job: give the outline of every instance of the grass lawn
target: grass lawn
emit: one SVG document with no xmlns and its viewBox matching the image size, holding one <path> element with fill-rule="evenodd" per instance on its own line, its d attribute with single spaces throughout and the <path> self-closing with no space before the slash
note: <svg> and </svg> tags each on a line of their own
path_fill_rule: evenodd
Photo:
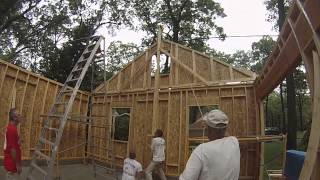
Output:
<svg viewBox="0 0 320 180">
<path fill-rule="evenodd" d="M 266 171 L 267 170 L 278 170 L 282 169 L 283 153 L 283 143 L 281 142 L 267 142 L 269 143 L 265 143 L 265 151 L 264 155 L 265 159 L 264 172 L 264 179 L 268 179 L 268 177 Z"/>
<path fill-rule="evenodd" d="M 264 151 L 265 164 L 264 169 L 265 167 L 264 174 L 264 179 L 266 179 L 267 180 L 268 178 L 266 171 L 267 170 L 278 170 L 282 169 L 283 154 L 284 146 L 283 142 L 267 142 L 269 143 L 265 143 L 265 153 Z M 298 150 L 302 150 L 301 144 L 301 140 L 303 136 L 303 132 L 299 131 L 297 133 L 297 148 Z"/>
</svg>

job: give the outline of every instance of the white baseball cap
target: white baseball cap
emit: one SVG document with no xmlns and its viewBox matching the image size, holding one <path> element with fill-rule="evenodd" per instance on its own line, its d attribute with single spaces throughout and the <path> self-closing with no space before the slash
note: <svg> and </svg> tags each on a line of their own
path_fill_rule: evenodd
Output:
<svg viewBox="0 0 320 180">
<path fill-rule="evenodd" d="M 203 121 L 209 126 L 213 128 L 226 128 L 228 124 L 228 120 L 229 122 L 227 115 L 223 112 L 219 110 L 211 110 L 211 111 L 205 114 L 203 118 Z M 225 124 L 225 126 L 218 126 L 218 124 Z"/>
</svg>

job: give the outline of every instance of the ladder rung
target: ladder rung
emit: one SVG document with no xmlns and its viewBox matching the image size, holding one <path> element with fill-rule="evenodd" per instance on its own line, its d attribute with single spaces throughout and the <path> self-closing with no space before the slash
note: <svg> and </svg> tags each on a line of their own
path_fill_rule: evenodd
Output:
<svg viewBox="0 0 320 180">
<path fill-rule="evenodd" d="M 51 159 L 50 157 L 44 154 L 38 150 L 33 151 L 38 155 L 44 158 L 48 161 L 52 160 Z"/>
<path fill-rule="evenodd" d="M 84 124 L 90 124 L 90 122 L 88 122 L 77 120 L 71 118 L 70 120 L 68 117 L 68 121 L 70 121 Z"/>
<path fill-rule="evenodd" d="M 109 116 L 101 115 L 93 115 L 90 117 L 94 118 L 98 118 L 107 117 Z"/>
<path fill-rule="evenodd" d="M 42 137 L 40 137 L 39 141 L 43 143 L 50 144 L 52 146 L 54 146 L 54 142 L 52 142 Z"/>
<path fill-rule="evenodd" d="M 73 119 L 96 119 L 100 117 L 90 116 L 84 116 L 86 115 L 80 116 L 82 115 L 78 116 L 80 115 L 76 116 L 72 116 L 71 114 L 70 118 Z M 105 125 L 108 126 L 112 126 L 110 125 Z"/>
<path fill-rule="evenodd" d="M 94 36 L 90 38 L 90 40 L 95 41 L 99 40 L 101 38 L 98 36 Z"/>
<path fill-rule="evenodd" d="M 58 131 L 59 131 L 59 129 L 46 126 L 43 127 L 49 130 Z"/>
<path fill-rule="evenodd" d="M 74 70 L 73 69 L 72 73 L 76 72 L 84 70 L 82 69 L 84 68 L 79 68 Z"/>
<path fill-rule="evenodd" d="M 31 164 L 32 168 L 33 167 L 43 174 L 46 175 L 47 175 L 47 172 L 39 166 L 33 162 Z"/>
<path fill-rule="evenodd" d="M 82 60 L 78 60 L 77 64 L 80 64 L 87 61 L 87 59 L 83 58 Z"/>
<path fill-rule="evenodd" d="M 46 117 L 51 117 L 62 118 L 63 116 L 63 114 L 48 114 L 46 115 L 44 114 L 39 116 Z"/>
<path fill-rule="evenodd" d="M 96 58 L 100 58 L 104 57 L 105 53 L 103 52 L 105 51 L 100 49 L 99 52 L 98 52 L 95 54 Z"/>
<path fill-rule="evenodd" d="M 68 102 L 56 102 L 53 104 L 57 105 L 61 105 L 68 104 Z"/>
<path fill-rule="evenodd" d="M 95 136 L 91 135 L 92 138 L 103 139 L 107 139 L 107 137 Z"/>
<path fill-rule="evenodd" d="M 96 44 L 97 43 L 92 43 L 94 44 L 91 44 L 86 48 L 90 51 L 92 51 Z"/>
<path fill-rule="evenodd" d="M 94 118 L 87 116 L 77 116 L 69 115 L 68 117 L 67 115 L 67 120 L 77 121 L 82 122 L 80 121 L 79 120 L 82 119 L 94 119 Z M 62 114 L 52 114 L 46 115 L 48 114 L 43 114 L 39 116 L 44 117 L 53 117 L 58 118 L 62 118 L 65 116 Z M 82 121 L 83 123 L 88 123 L 90 122 L 86 122 Z M 76 119 L 80 119 L 78 120 Z"/>
<path fill-rule="evenodd" d="M 97 149 L 100 149 L 105 150 L 111 152 L 113 152 L 113 149 L 103 147 L 95 145 L 91 145 L 90 147 L 97 147 Z"/>
<path fill-rule="evenodd" d="M 104 62 L 105 60 L 103 58 L 102 60 L 98 60 L 94 61 L 95 63 Z"/>
<path fill-rule="evenodd" d="M 112 125 L 91 125 L 91 127 L 96 128 L 107 128 L 111 126 Z"/>
<path fill-rule="evenodd" d="M 87 52 L 83 54 L 84 59 L 86 59 L 91 55 L 92 51 L 87 51 Z"/>
<path fill-rule="evenodd" d="M 80 115 L 71 115 L 70 118 L 73 119 L 90 119 L 91 117 L 90 116 Z"/>
<path fill-rule="evenodd" d="M 73 92 L 73 89 L 69 89 L 61 91 L 61 93 L 66 93 Z"/>
<path fill-rule="evenodd" d="M 86 63 L 88 61 L 88 57 L 83 56 L 82 60 L 78 60 L 77 65 L 82 65 L 80 64 L 84 65 L 81 63 Z"/>
<path fill-rule="evenodd" d="M 72 79 L 67 81 L 67 82 L 71 82 L 78 81 L 79 78 L 76 78 Z"/>
</svg>

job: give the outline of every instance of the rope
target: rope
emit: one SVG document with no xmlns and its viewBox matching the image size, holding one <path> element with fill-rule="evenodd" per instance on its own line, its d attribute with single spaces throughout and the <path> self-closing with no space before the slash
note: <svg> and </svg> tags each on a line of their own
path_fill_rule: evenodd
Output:
<svg viewBox="0 0 320 180">
<path fill-rule="evenodd" d="M 195 92 L 192 86 L 191 85 L 191 89 L 196 102 L 198 108 L 201 116 L 201 119 L 203 119 L 203 113 L 200 106 L 197 98 L 195 94 Z M 207 127 L 203 126 L 202 127 L 202 143 L 206 142 L 205 141 L 204 138 L 205 140 L 205 128 Z"/>
</svg>

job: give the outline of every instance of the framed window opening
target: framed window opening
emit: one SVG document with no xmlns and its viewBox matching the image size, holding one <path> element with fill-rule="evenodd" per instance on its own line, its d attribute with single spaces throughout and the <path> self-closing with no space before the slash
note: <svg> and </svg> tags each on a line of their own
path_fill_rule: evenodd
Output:
<svg viewBox="0 0 320 180">
<path fill-rule="evenodd" d="M 203 123 L 200 121 L 202 117 L 203 116 L 200 115 L 204 115 L 212 110 L 217 109 L 219 109 L 219 106 L 215 104 L 213 105 L 208 105 L 192 106 L 188 106 L 188 125 L 189 151 L 190 155 L 191 153 L 195 148 L 206 140 L 207 134 L 207 128 L 204 129 L 203 127 Z"/>
<path fill-rule="evenodd" d="M 168 56 L 164 54 L 160 54 L 160 75 L 165 74 L 169 74 L 170 72 L 171 61 L 171 57 Z M 154 54 L 151 58 L 151 76 L 154 77 L 156 72 L 157 66 L 157 56 L 155 55 Z"/>
<path fill-rule="evenodd" d="M 131 117 L 130 112 L 131 114 L 131 108 L 126 108 L 120 107 L 122 108 L 112 108 L 112 128 L 113 126 L 112 134 L 115 141 L 124 141 L 128 142 L 129 138 L 130 128 L 130 121 Z"/>
</svg>

